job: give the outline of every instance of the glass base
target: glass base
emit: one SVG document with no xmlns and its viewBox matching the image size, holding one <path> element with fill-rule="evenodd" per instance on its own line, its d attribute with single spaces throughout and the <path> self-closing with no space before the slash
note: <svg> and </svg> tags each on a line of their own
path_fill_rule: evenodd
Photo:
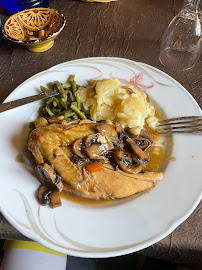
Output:
<svg viewBox="0 0 202 270">
<path fill-rule="evenodd" d="M 182 50 L 169 48 L 165 48 L 167 49 L 162 50 L 159 57 L 160 62 L 165 66 L 171 69 L 178 70 L 180 71 L 189 69 L 193 67 L 196 63 L 198 59 L 198 53 L 196 53 L 196 48 L 194 48 L 191 50 Z"/>
</svg>

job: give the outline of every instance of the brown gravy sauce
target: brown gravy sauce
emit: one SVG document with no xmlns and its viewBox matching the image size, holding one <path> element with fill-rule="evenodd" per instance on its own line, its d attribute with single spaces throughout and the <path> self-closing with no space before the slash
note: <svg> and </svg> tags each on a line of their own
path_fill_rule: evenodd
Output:
<svg viewBox="0 0 202 270">
<path fill-rule="evenodd" d="M 116 201 L 118 201 L 118 199 L 114 199 L 107 200 L 103 199 L 97 200 L 85 198 L 80 197 L 72 193 L 68 192 L 66 192 L 62 191 L 61 196 L 61 198 L 71 202 L 74 203 L 89 206 L 103 206 L 108 205 Z"/>
<path fill-rule="evenodd" d="M 21 153 L 19 153 L 16 157 L 16 161 L 22 163 L 24 162 L 23 154 Z"/>
</svg>

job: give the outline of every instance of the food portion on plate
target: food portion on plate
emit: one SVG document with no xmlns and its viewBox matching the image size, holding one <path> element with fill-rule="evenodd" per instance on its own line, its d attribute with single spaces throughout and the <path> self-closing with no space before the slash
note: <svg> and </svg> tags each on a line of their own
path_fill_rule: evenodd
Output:
<svg viewBox="0 0 202 270">
<path fill-rule="evenodd" d="M 147 102 L 147 95 L 142 91 L 135 87 L 131 85 L 121 85 L 120 80 L 116 79 L 104 79 L 100 81 L 96 81 L 92 80 L 90 82 L 91 85 L 87 87 L 81 87 L 77 90 L 82 104 L 86 111 L 89 111 L 90 115 L 90 119 L 95 121 L 106 120 L 112 120 L 115 125 L 124 128 L 128 128 L 131 133 L 138 135 L 143 128 L 146 122 L 150 127 L 155 129 L 155 125 L 158 120 L 155 116 L 155 110 L 153 106 Z"/>
<path fill-rule="evenodd" d="M 37 192 L 38 201 L 43 205 L 48 204 L 53 208 L 61 205 L 60 195 L 62 191 L 75 194 L 79 197 L 96 200 L 105 199 L 125 198 L 155 186 L 157 182 L 163 179 L 163 173 L 159 171 L 166 154 L 160 142 L 161 138 L 155 131 L 155 125 L 158 120 L 154 107 L 148 103 L 147 95 L 140 90 L 130 85 L 121 85 L 118 79 L 104 79 L 100 81 L 91 80 L 88 87 L 81 87 L 76 84 L 72 75 L 69 82 L 65 84 L 57 82 L 51 85 L 51 90 L 58 91 L 58 96 L 48 99 L 39 110 L 42 116 L 36 120 L 34 129 L 29 136 L 28 148 L 32 153 L 37 163 L 36 170 L 37 176 L 41 184 Z M 47 88 L 41 87 L 42 91 L 49 91 Z"/>
<path fill-rule="evenodd" d="M 44 101 L 42 105 L 39 109 L 39 113 L 43 118 L 48 119 L 53 118 L 51 119 L 64 120 L 69 120 L 67 121 L 78 119 L 87 119 L 88 112 L 87 112 L 81 104 L 79 95 L 78 94 L 78 90 L 80 86 L 76 84 L 74 75 L 71 75 L 68 82 L 63 84 L 57 81 L 53 83 L 49 83 L 47 88 L 43 86 L 40 86 L 41 91 L 44 92 L 54 92 L 58 93 L 57 95 L 48 99 Z"/>
</svg>

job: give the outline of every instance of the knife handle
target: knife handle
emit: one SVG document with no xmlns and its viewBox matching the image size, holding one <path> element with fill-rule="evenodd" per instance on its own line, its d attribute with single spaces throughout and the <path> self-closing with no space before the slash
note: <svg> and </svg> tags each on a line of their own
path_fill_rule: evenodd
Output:
<svg viewBox="0 0 202 270">
<path fill-rule="evenodd" d="M 56 95 L 59 93 L 53 92 L 49 93 L 43 93 L 36 95 L 27 97 L 13 101 L 1 104 L 0 107 L 0 113 L 17 107 L 33 102 L 41 99 L 51 97 Z"/>
</svg>

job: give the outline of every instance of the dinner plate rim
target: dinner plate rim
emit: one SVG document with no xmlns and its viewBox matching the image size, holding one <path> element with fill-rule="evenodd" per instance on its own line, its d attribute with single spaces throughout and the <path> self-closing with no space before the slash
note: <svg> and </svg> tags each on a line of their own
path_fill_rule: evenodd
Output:
<svg viewBox="0 0 202 270">
<path fill-rule="evenodd" d="M 178 218 L 172 222 L 172 225 L 167 226 L 167 230 L 159 234 L 161 235 L 156 235 L 150 239 L 134 245 L 133 247 L 124 249 L 123 250 L 104 252 L 105 253 L 99 252 L 87 252 L 83 253 L 68 251 L 68 253 L 54 248 L 57 251 L 65 254 L 72 255 L 77 257 L 94 258 L 101 258 L 112 257 L 129 254 L 143 249 L 148 247 L 158 242 L 167 236 L 177 227 L 187 219 L 193 212 L 196 208 L 200 202 L 202 197 L 202 189 L 198 196 L 195 200 L 192 206 L 186 214 Z M 143 65 L 147 67 L 151 68 L 163 75 L 176 84 L 190 97 L 199 111 L 197 114 L 202 115 L 201 109 L 199 105 L 191 94 L 177 81 L 169 75 L 159 69 L 147 64 L 123 58 L 115 57 L 91 57 L 89 58 L 82 58 L 64 62 L 56 65 L 40 72 L 32 76 L 23 82 L 11 92 L 4 102 L 10 101 L 12 97 L 23 85 L 32 80 L 38 76 L 49 71 L 54 70 L 61 67 L 62 65 L 69 64 L 76 62 L 84 61 L 89 60 L 108 60 L 106 61 L 115 60 L 123 60 L 132 64 Z M 25 231 L 16 223 L 12 219 L 7 211 L 3 209 L 0 204 L 0 210 L 3 215 L 14 228 L 15 228 L 25 236 L 32 239 L 49 248 L 51 248 L 48 244 L 42 242 L 40 237 L 38 240 L 38 236 L 32 235 Z"/>
<path fill-rule="evenodd" d="M 3 103 L 8 102 L 9 102 L 13 95 L 17 92 L 18 88 L 22 87 L 23 85 L 36 77 L 41 75 L 42 74 L 52 70 L 56 70 L 57 67 L 61 67 L 63 65 L 72 63 L 80 61 L 95 60 L 99 59 L 100 60 L 122 60 L 131 63 L 139 65 L 143 65 L 146 67 L 151 68 L 157 72 L 162 73 L 160 74 L 166 77 L 170 80 L 177 84 L 180 88 L 182 88 L 187 95 L 193 100 L 200 111 L 201 109 L 199 105 L 195 99 L 188 91 L 187 89 L 180 84 L 177 80 L 173 78 L 169 75 L 163 71 L 151 65 L 145 63 L 132 60 L 126 58 L 116 57 L 87 57 L 89 58 L 84 58 L 76 59 L 60 63 L 42 71 L 37 73 L 33 75 L 29 78 L 27 79 L 19 85 L 7 96 L 3 102 Z M 201 110 L 201 114 L 202 116 L 202 112 Z"/>
</svg>

